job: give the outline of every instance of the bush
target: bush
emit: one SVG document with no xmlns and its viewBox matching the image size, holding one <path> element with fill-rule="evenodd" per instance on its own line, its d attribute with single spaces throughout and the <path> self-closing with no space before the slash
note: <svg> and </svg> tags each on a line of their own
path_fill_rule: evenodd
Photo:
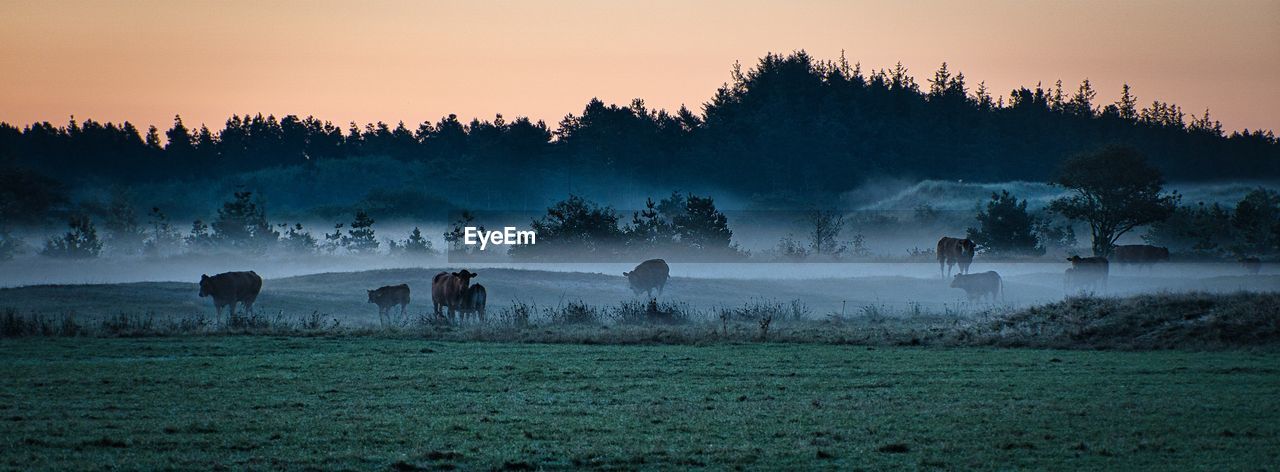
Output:
<svg viewBox="0 0 1280 472">
<path fill-rule="evenodd" d="M 1043 255 L 1045 250 L 1038 240 L 1035 232 L 1036 220 L 1027 210 L 1028 201 L 1020 201 L 1006 190 L 999 194 L 993 193 L 984 210 L 979 211 L 976 217 L 979 224 L 978 228 L 970 227 L 967 231 L 967 237 L 972 240 L 982 252 L 995 255 L 1029 255 L 1036 256 Z"/>
<path fill-rule="evenodd" d="M 59 258 L 83 259 L 97 257 L 102 249 L 102 242 L 98 239 L 97 232 L 92 222 L 87 216 L 81 215 L 71 216 L 68 222 L 70 230 L 60 237 L 53 237 L 47 240 L 42 255 Z"/>
</svg>

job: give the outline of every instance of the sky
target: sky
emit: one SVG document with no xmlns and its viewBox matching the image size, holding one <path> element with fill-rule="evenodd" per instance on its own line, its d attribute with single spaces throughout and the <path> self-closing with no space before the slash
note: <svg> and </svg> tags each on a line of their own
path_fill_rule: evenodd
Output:
<svg viewBox="0 0 1280 472">
<path fill-rule="evenodd" d="M 1130 83 L 1143 106 L 1154 100 L 1174 102 L 1198 117 L 1206 107 L 1228 129 L 1280 129 L 1280 0 L 1039 1 L 1021 0 L 861 2 L 857 1 L 482 1 L 451 2 L 335 1 L 46 1 L 0 0 L 0 121 L 21 124 L 44 120 L 64 125 L 69 116 L 168 128 L 177 113 L 189 124 L 218 128 L 232 114 L 312 115 L 337 124 L 404 121 L 411 126 L 455 112 L 463 119 L 526 116 L 554 125 L 568 113 L 579 113 L 592 97 L 619 104 L 642 97 L 651 108 L 700 108 L 727 79 L 735 60 L 749 66 L 766 53 L 804 50 L 823 60 L 845 56 L 867 69 L 890 68 L 900 60 L 922 84 L 944 60 L 974 86 L 982 80 L 1000 96 L 1017 87 L 1062 80 L 1069 91 L 1090 78 L 1104 103 L 1116 100 L 1123 82 Z"/>
</svg>

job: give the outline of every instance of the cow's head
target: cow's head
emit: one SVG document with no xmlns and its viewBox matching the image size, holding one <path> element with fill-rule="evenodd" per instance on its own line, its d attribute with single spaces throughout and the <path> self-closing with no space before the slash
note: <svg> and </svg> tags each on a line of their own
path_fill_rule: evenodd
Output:
<svg viewBox="0 0 1280 472">
<path fill-rule="evenodd" d="M 1077 255 L 1073 255 L 1073 256 L 1066 258 L 1066 260 L 1073 263 L 1077 263 L 1084 259 Z"/>
<path fill-rule="evenodd" d="M 203 274 L 199 284 L 199 297 L 206 297 L 210 295 L 211 283 L 211 278 L 207 274 Z"/>
<path fill-rule="evenodd" d="M 371 303 L 375 303 L 375 290 L 367 290 L 368 296 L 368 302 Z"/>
<path fill-rule="evenodd" d="M 468 287 L 471 279 L 478 276 L 478 274 L 470 272 L 465 269 L 457 272 L 453 272 L 452 275 L 460 280 L 464 288 Z"/>
<path fill-rule="evenodd" d="M 963 286 L 964 284 L 962 283 L 963 279 L 963 274 L 956 274 L 950 284 L 950 287 L 954 288 L 958 288 Z"/>
<path fill-rule="evenodd" d="M 960 244 L 965 254 L 970 255 L 974 254 L 976 250 L 976 244 L 970 239 L 966 238 L 966 239 L 961 240 Z"/>
</svg>

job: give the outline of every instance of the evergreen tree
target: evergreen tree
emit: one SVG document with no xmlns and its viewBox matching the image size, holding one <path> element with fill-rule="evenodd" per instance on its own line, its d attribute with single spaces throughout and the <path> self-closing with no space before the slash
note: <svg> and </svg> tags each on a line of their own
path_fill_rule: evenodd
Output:
<svg viewBox="0 0 1280 472">
<path fill-rule="evenodd" d="M 209 225 L 201 220 L 198 219 L 193 221 L 190 231 L 184 240 L 190 250 L 198 252 L 208 251 L 216 245 L 216 240 L 210 229 Z"/>
<path fill-rule="evenodd" d="M 54 237 L 47 239 L 42 255 L 59 258 L 83 259 L 96 257 L 101 253 L 102 243 L 98 238 L 96 230 L 92 222 L 86 215 L 74 215 L 69 219 L 68 224 L 70 230 L 59 237 Z"/>
<path fill-rule="evenodd" d="M 715 207 L 713 199 L 709 197 L 700 197 L 690 194 L 686 200 L 685 212 L 672 220 L 675 232 L 678 236 L 681 244 L 692 249 L 707 251 L 727 251 L 733 249 L 731 241 L 732 233 L 727 224 L 727 217 Z"/>
<path fill-rule="evenodd" d="M 1126 82 L 1123 86 L 1122 95 L 1115 104 L 1119 113 L 1119 117 L 1125 120 L 1134 121 L 1138 120 L 1137 98 L 1132 93 L 1129 85 Z"/>
<path fill-rule="evenodd" d="M 349 251 L 356 254 L 371 254 L 376 252 L 379 247 L 379 243 L 376 238 L 374 229 L 373 228 L 374 220 L 365 210 L 356 210 L 354 220 L 350 225 L 347 235 L 343 237 L 342 242 L 344 247 Z"/>
<path fill-rule="evenodd" d="M 421 233 L 420 228 L 415 226 L 406 239 L 398 242 L 394 241 L 389 241 L 392 252 L 412 256 L 423 256 L 435 254 L 431 241 L 425 238 Z"/>
<path fill-rule="evenodd" d="M 1035 233 L 1036 227 L 1036 220 L 1027 210 L 1028 201 L 1020 201 L 1006 190 L 998 194 L 993 192 L 984 209 L 975 216 L 980 226 L 967 228 L 967 237 L 976 243 L 979 250 L 985 253 L 999 255 L 1043 255 L 1046 249 L 1039 242 Z"/>
<path fill-rule="evenodd" d="M 267 221 L 264 206 L 260 199 L 255 200 L 250 191 L 239 191 L 234 193 L 234 199 L 225 203 L 218 211 L 218 218 L 211 224 L 214 241 L 231 248 L 247 250 L 260 253 L 268 249 L 278 241 L 279 235 Z"/>
<path fill-rule="evenodd" d="M 280 242 L 282 249 L 297 254 L 314 254 L 318 249 L 318 243 L 315 237 L 311 233 L 304 230 L 302 223 L 295 223 L 295 225 L 280 224 L 281 232 L 282 236 Z"/>
<path fill-rule="evenodd" d="M 157 207 L 153 207 L 148 216 L 148 227 L 146 237 L 143 246 L 144 253 L 154 255 L 164 255 L 177 252 L 182 242 L 183 238 L 169 222 L 166 215 Z"/>
</svg>

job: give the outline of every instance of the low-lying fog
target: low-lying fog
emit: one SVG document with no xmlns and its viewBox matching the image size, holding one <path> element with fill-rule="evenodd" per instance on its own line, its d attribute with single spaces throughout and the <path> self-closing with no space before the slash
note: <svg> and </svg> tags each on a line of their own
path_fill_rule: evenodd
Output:
<svg viewBox="0 0 1280 472">
<path fill-rule="evenodd" d="M 1038 208 L 1061 191 L 1043 184 L 1018 182 L 987 184 L 930 181 L 914 183 L 887 182 L 848 193 L 839 206 L 851 216 L 863 212 L 901 212 L 898 223 L 878 227 L 852 216 L 840 239 L 863 235 L 867 253 L 859 262 L 770 262 L 764 255 L 784 236 L 805 237 L 803 224 L 784 213 L 727 209 L 734 241 L 753 255 L 748 263 L 715 263 L 670 261 L 672 280 L 664 298 L 701 306 L 738 304 L 751 298 L 799 299 L 819 313 L 840 311 L 846 303 L 937 306 L 967 302 L 963 291 L 948 287 L 931 255 L 909 257 L 911 248 L 931 249 L 941 235 L 963 236 L 975 208 L 994 191 L 1008 188 Z M 178 282 L 193 285 L 202 275 L 235 270 L 254 270 L 265 278 L 263 305 L 272 308 L 272 296 L 293 300 L 275 307 L 293 310 L 318 309 L 322 299 L 327 308 L 369 312 L 362 290 L 384 284 L 411 283 L 417 311 L 429 305 L 430 274 L 443 268 L 467 268 L 482 275 L 476 280 L 489 288 L 490 305 L 504 305 L 516 301 L 552 304 L 574 299 L 609 304 L 633 297 L 621 275 L 642 259 L 603 263 L 546 263 L 488 262 L 460 263 L 443 254 L 419 259 L 386 254 L 386 239 L 402 239 L 417 225 L 438 250 L 443 247 L 444 222 L 379 221 L 375 225 L 384 253 L 375 255 L 255 256 L 183 254 L 167 257 L 125 257 L 109 254 L 90 260 L 60 260 L 29 253 L 0 264 L 0 287 L 64 284 L 110 284 L 144 282 Z M 1142 267 L 1113 265 L 1106 293 L 1114 295 L 1166 291 L 1197 291 L 1280 290 L 1280 267 L 1266 263 L 1259 274 L 1250 274 L 1235 262 L 1189 262 L 1174 255 L 1174 262 Z M 1021 305 L 1057 300 L 1070 293 L 1063 285 L 1063 272 L 1068 266 L 1060 247 L 1045 257 L 1025 262 L 997 261 L 978 254 L 971 272 L 997 271 L 1005 280 L 1006 295 L 998 304 Z M 1175 186 L 1184 196 L 1183 204 L 1198 201 L 1232 204 L 1257 184 L 1234 183 L 1217 185 Z M 927 225 L 910 221 L 912 209 L 923 203 L 941 211 L 943 217 Z M 176 288 L 181 308 L 210 310 L 208 301 L 195 298 L 194 289 Z M 77 309 L 94 308 L 98 302 L 70 292 L 48 292 L 44 297 L 79 297 Z M 1087 253 L 1088 233 L 1084 227 L 1077 230 L 1078 247 L 1070 252 Z M 12 305 L 17 292 L 0 290 L 0 307 Z M 310 227 L 314 236 L 332 227 L 332 223 L 318 222 Z M 1120 243 L 1141 243 L 1141 227 Z M 619 210 L 622 222 L 630 221 L 630 210 Z M 35 246 L 40 236 L 28 235 L 30 245 Z M 334 295 L 322 295 L 328 288 L 332 284 Z M 527 228 L 528 220 L 513 223 Z M 31 300 L 31 292 L 20 299 Z"/>
</svg>

